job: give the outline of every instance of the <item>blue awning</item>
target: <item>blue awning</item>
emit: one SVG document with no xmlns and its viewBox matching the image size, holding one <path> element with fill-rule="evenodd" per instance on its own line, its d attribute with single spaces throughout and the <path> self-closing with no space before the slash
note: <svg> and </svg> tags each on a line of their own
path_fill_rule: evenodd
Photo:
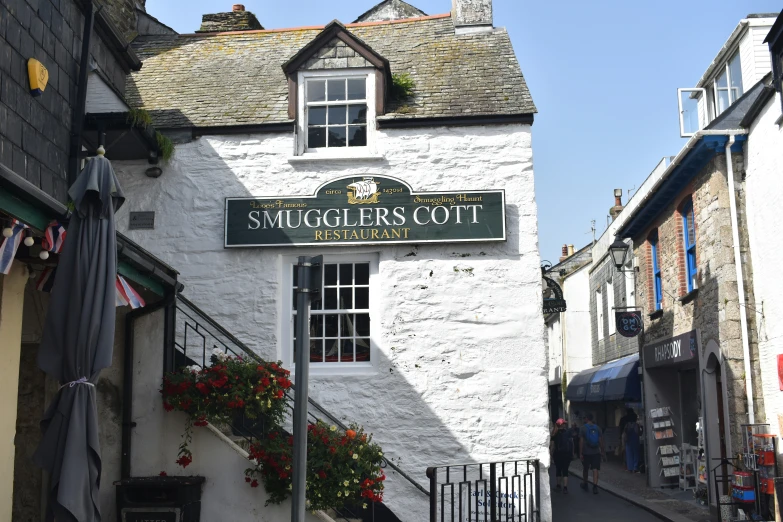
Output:
<svg viewBox="0 0 783 522">
<path fill-rule="evenodd" d="M 641 400 L 641 385 L 638 373 L 639 363 L 639 355 L 635 354 L 608 363 L 604 365 L 586 370 L 574 376 L 568 386 L 566 399 L 579 402 L 630 401 L 637 402 Z"/>
</svg>

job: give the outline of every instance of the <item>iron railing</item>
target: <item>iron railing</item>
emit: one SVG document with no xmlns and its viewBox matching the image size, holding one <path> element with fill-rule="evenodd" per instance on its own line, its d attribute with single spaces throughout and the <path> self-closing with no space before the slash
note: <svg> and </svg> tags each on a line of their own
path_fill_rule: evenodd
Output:
<svg viewBox="0 0 783 522">
<path fill-rule="evenodd" d="M 203 368 L 210 365 L 212 352 L 217 349 L 232 356 L 262 361 L 258 355 L 203 311 L 183 296 L 178 295 L 176 304 L 175 353 L 175 364 L 176 368 L 195 365 Z M 268 427 L 260 419 L 248 419 L 241 415 L 235 418 L 229 427 L 234 435 L 241 437 L 249 443 L 263 436 Z M 308 398 L 308 422 L 314 425 L 319 421 L 336 426 L 343 430 L 348 430 L 348 426 L 333 414 L 328 411 L 312 398 Z M 429 496 L 429 491 L 385 456 L 382 467 L 389 468 L 424 494 Z M 290 432 L 293 423 L 292 419 L 294 399 L 294 385 L 286 393 L 288 410 L 282 427 Z M 372 513 L 369 518 L 365 515 L 355 515 L 350 508 L 343 508 L 336 515 L 345 519 L 355 519 L 372 520 Z"/>
<path fill-rule="evenodd" d="M 540 466 L 538 460 L 515 460 L 486 463 L 476 463 L 431 467 L 427 469 L 427 475 L 430 480 L 430 522 L 540 522 Z"/>
</svg>

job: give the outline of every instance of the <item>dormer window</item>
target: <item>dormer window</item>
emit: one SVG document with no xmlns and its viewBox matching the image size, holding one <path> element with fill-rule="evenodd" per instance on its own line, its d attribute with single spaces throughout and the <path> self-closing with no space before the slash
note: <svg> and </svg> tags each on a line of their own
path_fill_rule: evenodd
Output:
<svg viewBox="0 0 783 522">
<path fill-rule="evenodd" d="M 737 50 L 729 61 L 725 65 L 722 71 L 714 81 L 713 89 L 714 99 L 714 117 L 718 116 L 743 95 L 742 73 L 739 50 Z"/>
<path fill-rule="evenodd" d="M 304 89 L 302 122 L 302 129 L 306 131 L 304 148 L 306 152 L 324 152 L 336 149 L 367 147 L 369 142 L 368 135 L 368 121 L 373 121 L 371 94 L 372 90 L 368 89 L 368 84 L 373 83 L 374 76 L 365 71 L 352 71 L 348 73 L 336 71 L 301 73 Z"/>
</svg>

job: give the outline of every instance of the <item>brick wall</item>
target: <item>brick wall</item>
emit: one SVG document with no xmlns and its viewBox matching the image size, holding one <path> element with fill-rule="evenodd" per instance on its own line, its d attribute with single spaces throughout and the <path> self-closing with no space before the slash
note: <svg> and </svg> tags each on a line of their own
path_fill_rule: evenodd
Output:
<svg viewBox="0 0 783 522">
<path fill-rule="evenodd" d="M 728 395 L 728 418 L 731 424 L 733 448 L 737 449 L 740 442 L 738 428 L 740 422 L 747 422 L 747 403 L 745 393 L 745 377 L 736 273 L 735 269 L 725 154 L 716 155 L 694 179 L 690 186 L 678 195 L 647 230 L 634 239 L 634 249 L 641 265 L 637 282 L 637 302 L 644 307 L 645 331 L 644 344 L 649 344 L 696 329 L 701 330 L 701 348 L 702 354 L 709 340 L 714 339 L 721 348 L 724 359 L 723 376 Z M 692 195 L 696 230 L 697 294 L 690 302 L 680 301 L 687 293 L 683 229 L 682 204 L 688 197 Z M 654 310 L 651 251 L 647 238 L 657 228 L 659 239 L 658 243 L 663 295 L 663 315 L 652 320 L 648 315 Z M 755 382 L 756 422 L 765 418 L 760 384 Z M 743 157 L 736 152 L 733 156 L 733 167 L 738 187 L 742 187 Z M 755 334 L 751 339 L 751 362 L 754 374 L 758 374 L 759 368 Z M 746 283 L 751 272 L 749 266 L 744 276 L 747 289 L 752 288 Z M 747 246 L 746 234 L 742 232 L 741 242 Z M 754 302 L 750 294 L 747 302 Z"/>
<path fill-rule="evenodd" d="M 84 20 L 80 2 L 73 0 L 3 0 L 0 4 L 0 163 L 26 179 L 59 201 L 66 202 L 68 153 L 73 105 L 75 105 Z M 120 93 L 125 91 L 125 73 L 100 39 L 93 34 L 91 55 L 98 67 Z M 49 82 L 42 96 L 35 98 L 30 95 L 26 61 L 32 57 L 42 62 L 49 72 Z"/>
</svg>

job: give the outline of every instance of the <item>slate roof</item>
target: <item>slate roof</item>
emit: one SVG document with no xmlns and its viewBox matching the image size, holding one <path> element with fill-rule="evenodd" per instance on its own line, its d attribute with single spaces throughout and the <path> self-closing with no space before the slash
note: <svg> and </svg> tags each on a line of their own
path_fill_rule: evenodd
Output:
<svg viewBox="0 0 783 522">
<path fill-rule="evenodd" d="M 149 110 L 156 128 L 230 126 L 289 122 L 287 111 L 288 95 L 287 81 L 281 66 L 321 32 L 322 27 L 295 29 L 185 35 L 144 36 L 136 39 L 132 45 L 143 61 L 143 68 L 129 77 L 125 96 L 132 106 Z M 532 114 L 536 109 L 517 61 L 507 32 L 501 28 L 489 33 L 456 35 L 449 14 L 403 20 L 346 25 L 348 30 L 389 61 L 392 73 L 409 73 L 416 84 L 412 99 L 389 103 L 384 119 L 457 117 L 462 116 Z"/>
</svg>

